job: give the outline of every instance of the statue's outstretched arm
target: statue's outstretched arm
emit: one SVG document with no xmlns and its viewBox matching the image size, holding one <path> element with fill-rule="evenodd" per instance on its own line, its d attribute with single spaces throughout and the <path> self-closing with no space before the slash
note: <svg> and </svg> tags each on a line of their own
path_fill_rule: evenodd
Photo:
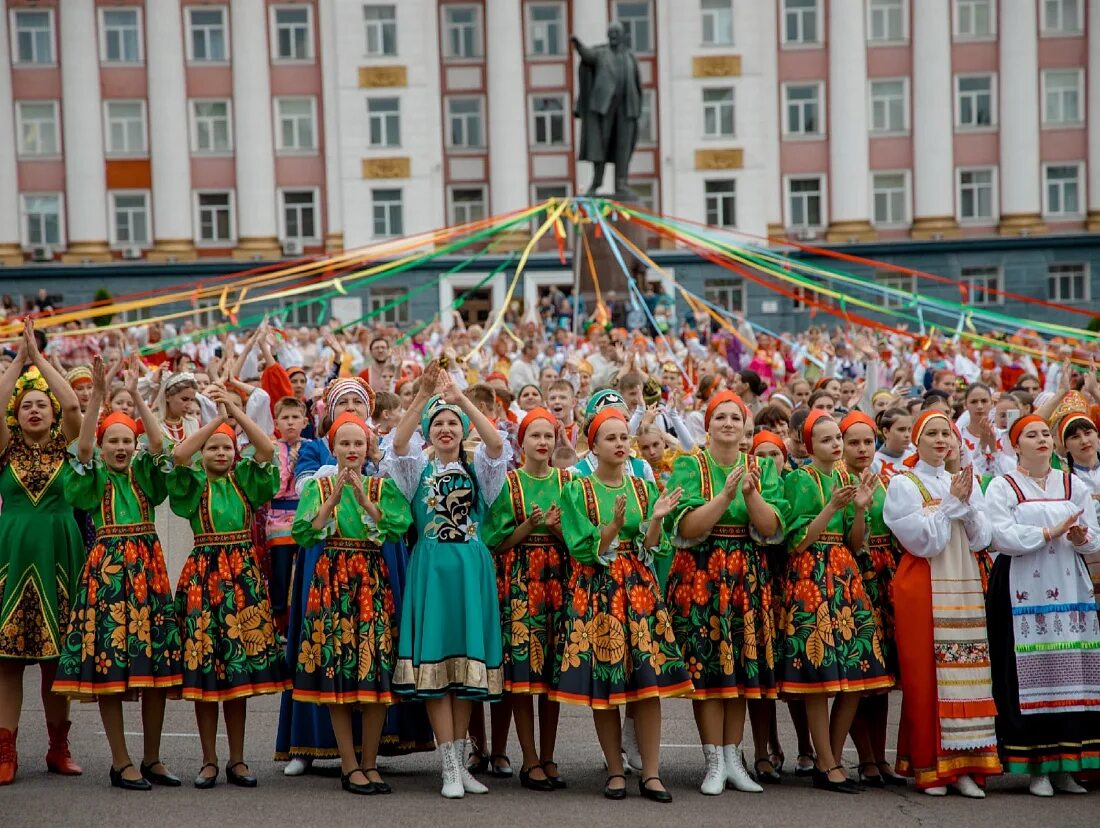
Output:
<svg viewBox="0 0 1100 828">
<path fill-rule="evenodd" d="M 574 34 L 571 38 L 572 45 L 575 48 L 583 63 L 592 64 L 596 62 L 595 50 L 584 45 Z"/>
</svg>

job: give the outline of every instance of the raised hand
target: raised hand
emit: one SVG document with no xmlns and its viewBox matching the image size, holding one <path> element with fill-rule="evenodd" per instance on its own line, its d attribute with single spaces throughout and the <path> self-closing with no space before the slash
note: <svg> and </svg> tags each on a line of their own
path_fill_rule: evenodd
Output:
<svg viewBox="0 0 1100 828">
<path fill-rule="evenodd" d="M 525 522 L 528 524 L 529 528 L 534 529 L 543 523 L 545 518 L 541 508 L 537 504 L 532 506 L 531 510 L 527 517 Z"/>
<path fill-rule="evenodd" d="M 854 499 L 857 493 L 858 486 L 850 484 L 843 486 L 837 487 L 833 492 L 828 504 L 834 511 L 839 511 L 847 507 Z"/>
<path fill-rule="evenodd" d="M 551 529 L 560 529 L 561 525 L 561 510 L 559 505 L 555 503 L 546 514 L 545 521 L 546 526 Z"/>
<path fill-rule="evenodd" d="M 731 500 L 735 499 L 746 471 L 744 465 L 738 465 L 728 474 L 722 490 L 723 495 L 727 497 Z"/>
<path fill-rule="evenodd" d="M 1079 521 L 1083 514 L 1083 511 L 1079 511 L 1067 517 L 1058 527 L 1051 530 L 1051 538 L 1052 540 L 1072 532 L 1075 527 L 1077 527 Z M 1079 527 L 1087 532 L 1087 527 Z"/>
<path fill-rule="evenodd" d="M 99 397 L 102 400 L 106 399 L 108 390 L 107 375 L 107 371 L 106 366 L 100 355 L 96 355 L 93 360 L 92 370 L 93 382 L 93 390 Z"/>
<path fill-rule="evenodd" d="M 745 495 L 749 495 L 751 492 L 759 490 L 760 486 L 760 475 L 759 468 L 754 465 L 745 475 L 742 481 L 741 487 L 742 491 Z"/>
<path fill-rule="evenodd" d="M 973 489 L 973 471 L 969 468 L 965 468 L 954 476 L 950 488 L 950 493 L 959 499 L 962 503 L 968 503 Z"/>
<path fill-rule="evenodd" d="M 614 515 L 612 521 L 612 525 L 619 529 L 621 529 L 625 523 L 626 513 L 626 499 L 625 495 L 620 495 L 616 497 Z"/>
<path fill-rule="evenodd" d="M 675 490 L 667 491 L 657 499 L 653 507 L 652 514 L 653 519 L 661 520 L 667 516 L 675 508 L 682 496 L 682 488 L 678 487 Z"/>
</svg>

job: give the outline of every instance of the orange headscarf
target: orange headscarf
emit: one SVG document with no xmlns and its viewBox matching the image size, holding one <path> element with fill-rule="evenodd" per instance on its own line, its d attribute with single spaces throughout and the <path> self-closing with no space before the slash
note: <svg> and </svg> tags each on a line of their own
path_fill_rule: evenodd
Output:
<svg viewBox="0 0 1100 828">
<path fill-rule="evenodd" d="M 766 430 L 762 430 L 755 435 L 752 442 L 752 447 L 753 453 L 761 444 L 768 443 L 775 445 L 781 449 L 785 463 L 788 455 L 788 450 L 783 440 L 776 434 Z"/>
<path fill-rule="evenodd" d="M 1031 424 L 1038 423 L 1046 424 L 1043 418 L 1035 414 L 1031 414 L 1020 418 L 1013 423 L 1009 430 L 1008 434 L 1010 442 L 1013 448 L 1017 447 L 1021 435 L 1025 427 Z"/>
<path fill-rule="evenodd" d="M 536 420 L 543 419 L 549 422 L 553 428 L 557 428 L 558 422 L 552 413 L 548 410 L 542 407 L 535 407 L 527 413 L 519 425 L 517 433 L 517 442 L 520 447 L 522 446 L 526 431 L 531 424 Z"/>
<path fill-rule="evenodd" d="M 934 410 L 926 410 L 918 416 L 913 426 L 911 438 L 914 449 L 916 446 L 924 429 L 931 420 L 938 417 L 943 419 L 949 423 L 954 431 L 954 425 L 950 419 L 942 412 Z M 919 460 L 919 454 L 915 450 L 911 455 L 907 457 L 901 462 L 909 468 L 914 468 Z"/>
<path fill-rule="evenodd" d="M 720 405 L 727 402 L 735 402 L 742 411 L 743 418 L 747 419 L 750 414 L 749 409 L 739 395 L 729 390 L 725 390 L 712 396 L 709 401 L 705 409 L 704 426 L 705 430 L 709 430 L 710 420 L 715 409 Z"/>
<path fill-rule="evenodd" d="M 334 445 L 337 432 L 343 426 L 349 424 L 355 425 L 363 430 L 364 434 L 369 436 L 370 431 L 367 425 L 363 419 L 351 412 L 344 412 L 333 422 L 327 433 L 327 439 L 330 451 L 334 451 Z"/>
<path fill-rule="evenodd" d="M 803 442 L 806 448 L 808 454 L 812 454 L 812 434 L 814 426 L 823 418 L 832 418 L 824 409 L 812 409 L 804 423 L 802 431 Z"/>
<path fill-rule="evenodd" d="M 115 411 L 103 418 L 98 425 L 96 432 L 96 443 L 100 445 L 107 428 L 113 425 L 124 425 L 133 432 L 135 436 L 138 434 L 138 425 L 136 421 L 124 413 Z"/>
<path fill-rule="evenodd" d="M 587 431 L 587 436 L 589 447 L 593 446 L 600 427 L 606 422 L 611 419 L 617 419 L 627 424 L 627 419 L 624 413 L 617 408 L 610 406 L 603 409 L 595 415 L 589 424 Z"/>
<path fill-rule="evenodd" d="M 848 429 L 857 424 L 863 424 L 868 426 L 872 429 L 872 433 L 877 436 L 878 432 L 878 428 L 873 419 L 863 412 L 858 410 L 851 410 L 841 421 L 839 425 L 842 434 L 845 434 Z"/>
</svg>

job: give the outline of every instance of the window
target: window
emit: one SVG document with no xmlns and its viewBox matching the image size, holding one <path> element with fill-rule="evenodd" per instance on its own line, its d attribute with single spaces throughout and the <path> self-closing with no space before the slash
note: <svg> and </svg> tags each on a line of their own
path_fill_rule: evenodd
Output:
<svg viewBox="0 0 1100 828">
<path fill-rule="evenodd" d="M 991 221 L 994 217 L 994 170 L 990 168 L 958 170 L 959 190 L 959 219 L 965 221 Z"/>
<path fill-rule="evenodd" d="M 1068 302 L 1089 301 L 1089 281 L 1087 277 L 1087 266 L 1083 264 L 1057 264 L 1048 266 L 1048 296 L 1051 301 Z"/>
<path fill-rule="evenodd" d="M 904 0 L 868 0 L 867 38 L 870 43 L 896 43 L 905 40 L 906 33 Z"/>
<path fill-rule="evenodd" d="M 822 186 L 820 177 L 804 177 L 788 179 L 788 217 L 790 226 L 795 227 L 813 228 L 822 226 Z"/>
<path fill-rule="evenodd" d="M 317 194 L 315 190 L 285 190 L 281 192 L 284 240 L 315 241 L 319 239 L 319 228 L 317 218 Z"/>
<path fill-rule="evenodd" d="M 820 16 L 818 4 L 818 0 L 783 0 L 783 43 L 788 44 L 799 44 L 806 45 L 820 43 L 819 22 Z"/>
<path fill-rule="evenodd" d="M 961 274 L 962 280 L 967 287 L 967 297 L 970 305 L 992 305 L 1003 304 L 1003 295 L 992 291 L 1003 291 L 1003 278 L 1000 268 L 996 266 L 972 266 L 961 268 Z"/>
<path fill-rule="evenodd" d="M 478 7 L 472 6 L 446 5 L 444 9 L 444 55 L 448 58 L 473 58 L 480 57 L 482 53 L 481 45 L 480 16 Z"/>
<path fill-rule="evenodd" d="M 367 98 L 369 146 L 376 148 L 387 147 L 395 147 L 400 145 L 400 98 Z"/>
<path fill-rule="evenodd" d="M 786 116 L 785 121 L 785 131 L 787 135 L 819 135 L 823 129 L 820 120 L 820 108 L 821 86 L 818 82 L 811 84 L 788 84 L 784 86 Z"/>
<path fill-rule="evenodd" d="M 701 0 L 702 26 L 702 41 L 704 45 L 713 46 L 724 46 L 733 44 L 733 13 L 731 0 Z"/>
<path fill-rule="evenodd" d="M 284 151 L 312 151 L 316 149 L 315 102 L 313 98 L 276 98 L 277 124 L 277 149 Z"/>
<path fill-rule="evenodd" d="M 307 61 L 312 59 L 311 10 L 310 6 L 296 6 L 292 7 L 274 7 L 272 10 L 274 30 L 272 39 L 275 53 L 275 59 L 289 61 Z"/>
<path fill-rule="evenodd" d="M 1081 103 L 1081 87 L 1083 78 L 1080 70 L 1071 69 L 1069 70 L 1050 70 L 1042 72 L 1043 99 L 1044 97 L 1043 123 L 1047 125 L 1078 124 L 1082 122 Z"/>
<path fill-rule="evenodd" d="M 893 79 L 891 80 L 873 80 L 870 84 L 871 110 L 871 132 L 894 133 L 904 132 L 907 128 L 906 84 L 905 79 Z"/>
<path fill-rule="evenodd" d="M 992 37 L 995 33 L 994 24 L 995 9 L 993 0 L 955 0 L 954 8 L 955 14 L 955 34 L 958 39 L 979 39 Z"/>
<path fill-rule="evenodd" d="M 635 201 L 643 211 L 652 212 L 656 212 L 658 201 L 658 194 L 656 182 L 652 180 L 643 180 L 639 181 L 631 180 L 630 186 L 636 197 Z"/>
<path fill-rule="evenodd" d="M 380 237 L 402 235 L 404 231 L 403 224 L 403 206 L 402 191 L 398 189 L 375 189 L 371 191 L 372 197 L 373 230 L 375 236 Z"/>
<path fill-rule="evenodd" d="M 100 8 L 100 25 L 101 29 L 100 46 L 101 61 L 105 63 L 140 63 L 142 59 L 142 46 L 140 16 L 140 10 L 136 8 Z"/>
<path fill-rule="evenodd" d="M 532 99 L 533 145 L 538 146 L 553 146 L 565 144 L 565 102 L 563 96 L 537 96 Z"/>
<path fill-rule="evenodd" d="M 485 191 L 484 187 L 472 187 L 468 188 L 453 188 L 450 193 L 450 205 L 451 225 L 462 224 L 483 219 L 486 214 Z"/>
<path fill-rule="evenodd" d="M 532 56 L 557 56 L 565 54 L 564 9 L 560 3 L 532 3 L 527 6 L 528 44 L 528 54 Z"/>
<path fill-rule="evenodd" d="M 197 194 L 198 242 L 205 243 L 232 242 L 235 234 L 233 218 L 233 203 L 232 192 L 203 192 Z"/>
<path fill-rule="evenodd" d="M 1068 217 L 1079 216 L 1083 211 L 1084 204 L 1081 195 L 1081 166 L 1077 164 L 1051 164 L 1044 166 L 1044 191 L 1045 195 L 1044 214 L 1052 217 L 1061 216 Z"/>
<path fill-rule="evenodd" d="M 397 54 L 397 32 L 395 6 L 391 5 L 365 5 L 363 9 L 366 38 L 366 55 L 373 57 L 393 56 Z"/>
<path fill-rule="evenodd" d="M 61 194 L 52 194 L 25 194 L 21 195 L 24 220 L 25 243 L 30 247 L 56 247 L 62 245 L 61 208 Z"/>
<path fill-rule="evenodd" d="M 915 292 L 916 285 L 914 276 L 887 271 L 875 273 L 875 282 L 884 287 L 910 294 Z M 908 303 L 909 297 L 884 292 L 881 296 L 883 306 L 889 308 L 899 308 Z"/>
<path fill-rule="evenodd" d="M 1042 9 L 1042 33 L 1048 35 L 1080 34 L 1083 27 L 1083 0 L 1043 0 Z"/>
<path fill-rule="evenodd" d="M 705 279 L 703 287 L 703 298 L 710 304 L 731 312 L 743 312 L 745 308 L 744 300 L 745 296 L 745 290 L 743 281 L 739 279 Z"/>
<path fill-rule="evenodd" d="M 978 75 L 974 76 L 956 76 L 957 124 L 958 128 L 975 128 L 990 127 L 994 122 L 994 84 L 992 75 Z"/>
<path fill-rule="evenodd" d="M 12 11 L 12 28 L 14 64 L 28 64 L 49 65 L 55 63 L 54 53 L 53 16 L 50 10 L 39 10 L 24 9 Z"/>
<path fill-rule="evenodd" d="M 708 137 L 732 137 L 734 133 L 734 90 L 731 86 L 727 88 L 709 89 L 703 89 L 704 134 Z"/>
<path fill-rule="evenodd" d="M 902 172 L 886 172 L 872 174 L 873 219 L 876 226 L 901 226 L 908 223 L 908 195 L 907 176 Z"/>
<path fill-rule="evenodd" d="M 230 103 L 226 100 L 192 100 L 192 151 L 196 153 L 226 153 L 232 151 L 232 139 L 229 112 Z"/>
<path fill-rule="evenodd" d="M 642 89 L 641 110 L 636 129 L 636 136 L 637 144 L 643 146 L 656 144 L 655 120 L 653 116 L 655 104 L 655 89 Z"/>
<path fill-rule="evenodd" d="M 636 53 L 651 53 L 654 49 L 652 26 L 650 16 L 650 3 L 646 0 L 641 2 L 618 0 L 615 4 L 613 19 L 618 20 L 623 26 L 626 41 Z"/>
<path fill-rule="evenodd" d="M 479 148 L 484 146 L 482 126 L 482 100 L 478 98 L 447 98 L 447 105 L 449 132 L 449 146 L 456 148 Z"/>
<path fill-rule="evenodd" d="M 18 154 L 23 157 L 36 156 L 57 156 L 60 152 L 60 146 L 58 128 L 58 104 L 52 101 L 42 102 L 20 101 L 16 103 L 18 144 Z"/>
<path fill-rule="evenodd" d="M 189 61 L 198 62 L 226 62 L 229 58 L 226 15 L 226 9 L 194 6 L 187 8 Z"/>
<path fill-rule="evenodd" d="M 558 184 L 537 184 L 532 187 L 532 204 L 540 204 L 551 198 L 565 198 L 569 197 L 571 190 L 570 184 L 566 183 Z"/>
<path fill-rule="evenodd" d="M 706 223 L 712 226 L 736 228 L 736 180 L 721 180 L 719 181 L 705 181 L 705 188 Z"/>
<path fill-rule="evenodd" d="M 113 192 L 109 194 L 111 204 L 112 228 L 111 242 L 117 246 L 145 246 L 150 244 L 148 194 L 143 192 Z"/>
<path fill-rule="evenodd" d="M 108 155 L 143 155 L 147 152 L 145 102 L 141 100 L 107 100 L 105 104 L 105 150 Z"/>
<path fill-rule="evenodd" d="M 407 291 L 401 288 L 391 288 L 371 286 L 369 290 L 367 305 L 367 313 L 374 313 L 385 307 L 394 303 L 406 296 Z M 376 323 L 397 326 L 405 326 L 410 323 L 408 300 L 396 303 L 371 319 Z"/>
</svg>

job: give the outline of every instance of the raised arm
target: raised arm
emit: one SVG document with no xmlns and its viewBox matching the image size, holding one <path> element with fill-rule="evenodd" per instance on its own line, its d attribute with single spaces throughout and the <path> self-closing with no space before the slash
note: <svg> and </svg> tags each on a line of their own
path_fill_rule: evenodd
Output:
<svg viewBox="0 0 1100 828">
<path fill-rule="evenodd" d="M 440 372 L 438 362 L 432 362 L 426 368 L 420 380 L 417 393 L 404 413 L 394 431 L 393 448 L 396 456 L 405 456 L 408 450 L 410 440 L 414 432 L 419 428 L 421 416 L 424 407 L 433 394 Z"/>
<path fill-rule="evenodd" d="M 219 414 L 191 435 L 186 437 L 173 448 L 173 460 L 176 465 L 183 466 L 190 466 L 193 455 L 198 452 L 218 427 L 226 422 L 225 414 Z"/>
<path fill-rule="evenodd" d="M 443 391 L 443 397 L 447 403 L 459 406 L 469 419 L 472 425 L 479 435 L 482 441 L 486 455 L 493 459 L 500 457 L 504 447 L 503 439 L 495 427 L 489 420 L 469 399 L 464 393 L 457 388 L 448 374 L 444 374 Z"/>
<path fill-rule="evenodd" d="M 98 416 L 107 393 L 107 369 L 103 362 L 101 357 L 97 355 L 94 359 L 92 369 L 93 385 L 87 411 L 82 421 L 77 444 L 77 456 L 81 463 L 86 464 L 90 462 L 94 455 L 95 438 L 98 422 Z"/>
<path fill-rule="evenodd" d="M 157 457 L 164 452 L 164 441 L 159 422 L 146 401 L 137 391 L 140 362 L 135 355 L 130 362 L 130 366 L 125 373 L 125 379 L 126 387 L 134 401 L 136 410 L 144 426 L 150 455 Z"/>
<path fill-rule="evenodd" d="M 582 63 L 589 64 L 594 64 L 596 61 L 596 54 L 595 49 L 586 46 L 573 34 L 571 41 L 580 58 Z"/>
<path fill-rule="evenodd" d="M 26 357 L 25 342 L 21 339 L 18 344 L 15 357 L 0 376 L 0 400 L 9 400 L 12 396 L 16 384 L 23 371 Z M 10 442 L 10 431 L 5 417 L 0 417 L 0 453 L 6 450 Z"/>
<path fill-rule="evenodd" d="M 255 451 L 254 459 L 259 463 L 268 463 L 274 458 L 275 446 L 269 435 L 250 417 L 239 403 L 236 395 L 231 392 L 225 392 L 217 402 L 224 404 L 227 411 L 241 427 Z"/>
<path fill-rule="evenodd" d="M 27 318 L 24 329 L 24 341 L 28 359 L 38 368 L 61 407 L 61 431 L 67 442 L 77 438 L 82 424 L 82 416 L 77 396 L 68 382 L 52 363 L 39 351 L 34 335 L 33 322 Z"/>
</svg>

